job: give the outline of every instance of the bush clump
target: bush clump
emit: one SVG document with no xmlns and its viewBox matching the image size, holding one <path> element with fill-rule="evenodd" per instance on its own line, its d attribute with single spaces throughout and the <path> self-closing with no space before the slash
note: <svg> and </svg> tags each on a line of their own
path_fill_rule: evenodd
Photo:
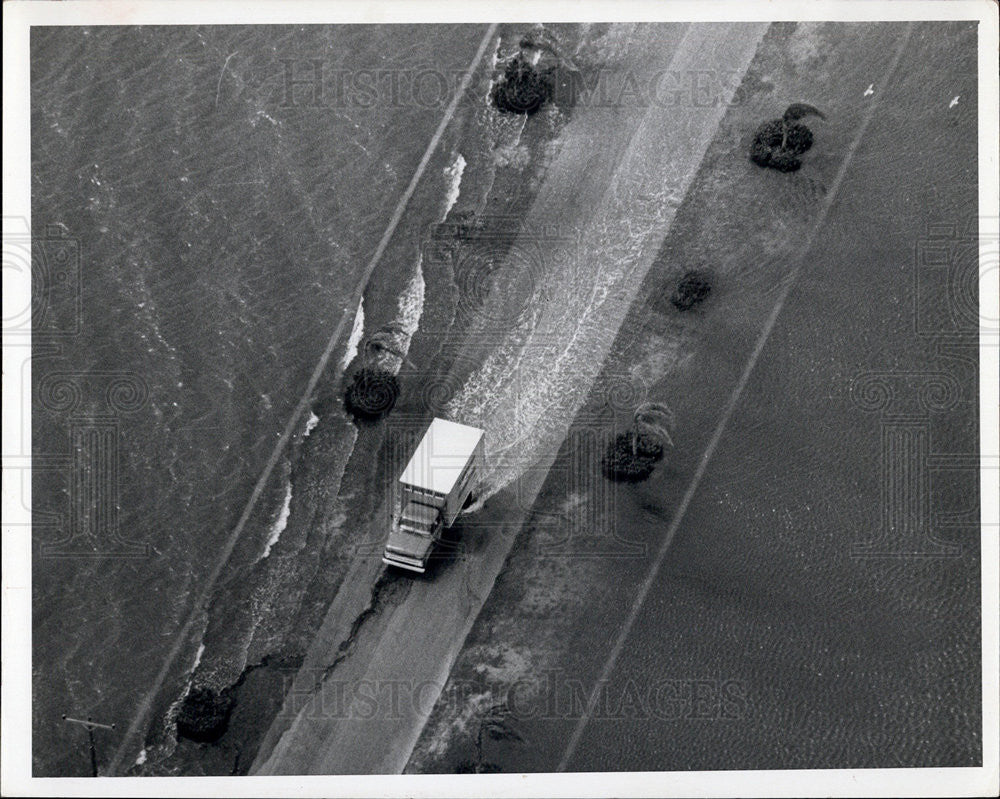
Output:
<svg viewBox="0 0 1000 799">
<path fill-rule="evenodd" d="M 494 85 L 491 94 L 492 103 L 502 112 L 531 115 L 537 112 L 547 100 L 553 97 L 554 85 L 550 70 L 539 70 L 519 53 L 507 64 L 503 78 Z"/>
<path fill-rule="evenodd" d="M 671 302 L 678 310 L 685 311 L 689 310 L 706 299 L 711 292 L 711 282 L 708 274 L 700 271 L 693 270 L 685 273 L 681 279 L 671 297 Z"/>
<path fill-rule="evenodd" d="M 802 162 L 798 157 L 811 148 L 813 141 L 813 134 L 808 127 L 800 123 L 788 123 L 779 119 L 767 122 L 759 127 L 752 143 L 750 156 L 752 161 L 759 166 L 773 168 L 784 173 L 799 170 Z"/>
<path fill-rule="evenodd" d="M 399 387 L 397 377 L 391 372 L 379 368 L 366 367 L 356 372 L 346 391 L 345 402 L 346 410 L 356 417 L 371 421 L 379 418 L 392 410 L 399 396 Z"/>
<path fill-rule="evenodd" d="M 181 707 L 176 722 L 178 735 L 197 742 L 213 742 L 218 740 L 226 731 L 234 700 L 229 691 L 218 692 L 206 687 L 197 687 L 190 690 Z"/>
<path fill-rule="evenodd" d="M 656 463 L 662 458 L 664 450 L 662 444 L 648 436 L 639 434 L 637 439 L 634 431 L 629 431 L 618 435 L 610 442 L 602 464 L 606 475 L 609 479 L 627 482 L 639 482 L 649 478 Z"/>
</svg>

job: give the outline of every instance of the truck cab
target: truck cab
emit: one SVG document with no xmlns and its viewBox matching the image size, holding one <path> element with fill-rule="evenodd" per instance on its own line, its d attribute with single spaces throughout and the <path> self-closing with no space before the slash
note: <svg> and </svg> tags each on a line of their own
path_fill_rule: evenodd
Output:
<svg viewBox="0 0 1000 799">
<path fill-rule="evenodd" d="M 482 429 L 442 419 L 434 418 L 399 479 L 397 500 L 392 525 L 382 558 L 383 563 L 423 574 L 444 529 L 451 526 L 467 499 L 480 473 L 484 448 L 484 433 Z"/>
</svg>

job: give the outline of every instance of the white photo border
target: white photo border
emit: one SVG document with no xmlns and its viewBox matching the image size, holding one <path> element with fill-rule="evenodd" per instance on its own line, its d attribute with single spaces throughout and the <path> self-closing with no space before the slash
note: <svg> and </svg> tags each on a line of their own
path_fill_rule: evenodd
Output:
<svg viewBox="0 0 1000 799">
<path fill-rule="evenodd" d="M 37 778 L 31 776 L 31 565 L 30 470 L 30 337 L 3 344 L 3 360 L 2 725 L 0 732 L 3 795 L 46 796 L 409 796 L 413 797 L 520 796 L 577 797 L 606 796 L 995 796 L 998 789 L 1000 629 L 998 472 L 998 441 L 1000 401 L 1000 342 L 985 330 L 980 337 L 980 385 L 982 578 L 983 766 L 978 768 L 850 769 L 686 772 L 629 772 L 561 774 L 132 778 Z M 224 0 L 150 0 L 143 2 L 39 1 L 14 0 L 3 5 L 3 207 L 4 227 L 30 218 L 30 125 L 29 36 L 32 25 L 273 24 L 540 21 L 842 21 L 967 20 L 979 22 L 979 219 L 1000 217 L 998 179 L 998 9 L 990 0 L 838 0 L 823 2 L 753 1 L 641 2 L 634 0 L 548 0 L 542 3 L 519 0 L 362 0 L 325 3 L 303 0 L 255 2 Z M 991 269 L 980 271 L 980 319 L 1000 319 L 1000 274 L 994 261 Z M 3 282 L 4 320 L 11 309 L 30 307 L 30 275 L 10 275 L 5 267 Z M 27 431 L 28 452 L 8 449 L 8 441 L 25 439 Z"/>
</svg>

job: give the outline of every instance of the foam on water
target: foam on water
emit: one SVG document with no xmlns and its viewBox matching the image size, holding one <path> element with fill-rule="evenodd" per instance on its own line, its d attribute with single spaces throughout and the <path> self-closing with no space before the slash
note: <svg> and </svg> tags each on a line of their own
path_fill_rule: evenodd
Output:
<svg viewBox="0 0 1000 799">
<path fill-rule="evenodd" d="M 341 369 L 346 369 L 357 354 L 359 345 L 364 333 L 364 319 L 363 296 L 359 301 L 351 333 L 347 345 L 345 354 L 340 364 Z"/>
<path fill-rule="evenodd" d="M 580 270 L 553 270 L 541 276 L 536 290 L 553 299 L 537 307 L 531 319 L 509 333 L 449 405 L 450 416 L 486 428 L 489 467 L 484 477 L 484 499 L 515 480 L 543 454 L 558 447 L 573 416 L 582 405 L 600 371 L 602 362 L 628 307 L 630 291 L 645 273 L 644 255 L 649 237 L 664 227 L 668 205 L 658 196 L 656 201 L 613 215 L 626 224 L 597 226 L 584 243 L 577 258 Z"/>
<path fill-rule="evenodd" d="M 277 518 L 273 524 L 264 550 L 259 560 L 262 560 L 268 557 L 272 547 L 276 544 L 287 525 L 288 519 L 290 515 L 290 505 L 292 497 L 292 485 L 290 480 L 286 485 L 286 491 L 282 507 Z"/>
<path fill-rule="evenodd" d="M 422 256 L 419 257 L 407 287 L 399 298 L 397 319 L 408 336 L 405 344 L 407 351 L 409 346 L 409 340 L 418 329 L 423 310 L 425 298 L 425 283 L 422 266 Z"/>
<path fill-rule="evenodd" d="M 425 298 L 425 284 L 421 255 L 417 261 L 407 286 L 399 296 L 397 302 L 397 312 L 395 318 L 379 332 L 391 338 L 391 347 L 383 348 L 373 355 L 374 364 L 380 368 L 397 375 L 406 358 L 412 338 L 418 329 L 423 310 Z"/>
<path fill-rule="evenodd" d="M 466 160 L 462 154 L 458 153 L 450 166 L 445 169 L 445 174 L 449 181 L 449 185 L 446 197 L 445 209 L 440 221 L 444 222 L 457 201 L 459 197 L 462 177 L 467 164 Z"/>
<path fill-rule="evenodd" d="M 607 125 L 599 110 L 584 109 L 564 132 L 564 142 L 528 217 L 539 230 L 549 225 L 562 230 L 567 239 L 541 240 L 525 227 L 510 253 L 543 248 L 545 261 L 531 274 L 531 294 L 518 325 L 499 331 L 484 312 L 477 333 L 495 335 L 497 343 L 447 406 L 449 417 L 486 430 L 487 466 L 480 489 L 484 500 L 548 457 L 553 457 L 598 377 L 605 358 L 707 149 L 726 104 L 696 114 L 689 112 L 670 120 L 666 110 L 650 109 L 632 124 L 627 116 L 618 122 L 619 134 L 631 137 L 608 185 L 582 185 L 580 165 L 598 157 L 606 145 L 587 134 L 588 112 Z M 486 301 L 502 311 L 513 286 L 523 280 L 524 264 L 510 255 Z M 707 30 L 693 29 L 674 66 L 684 66 L 698 57 Z M 750 36 L 731 57 L 743 67 L 754 52 L 757 41 Z M 677 128 L 672 140 L 664 142 L 664 127 Z M 626 370 L 622 380 L 634 384 Z M 575 190 L 572 203 L 565 197 Z"/>
<path fill-rule="evenodd" d="M 314 412 L 311 412 L 306 424 L 303 435 L 304 437 L 308 437 L 319 423 L 320 419 Z"/>
<path fill-rule="evenodd" d="M 192 673 L 197 668 L 201 661 L 203 654 L 205 650 L 205 645 L 202 643 L 197 651 L 195 659 L 193 665 L 191 669 Z"/>
</svg>

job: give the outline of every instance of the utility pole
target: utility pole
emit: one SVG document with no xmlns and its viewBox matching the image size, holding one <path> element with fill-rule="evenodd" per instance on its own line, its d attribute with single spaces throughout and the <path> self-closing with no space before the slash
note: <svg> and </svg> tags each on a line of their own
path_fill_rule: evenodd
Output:
<svg viewBox="0 0 1000 799">
<path fill-rule="evenodd" d="M 69 717 L 64 713 L 61 718 L 67 722 L 83 725 L 87 729 L 89 745 L 92 774 L 93 778 L 99 776 L 98 771 L 96 749 L 93 731 L 96 728 L 111 730 L 116 728 L 115 724 L 105 724 L 92 721 L 90 717 L 85 720 Z"/>
</svg>

